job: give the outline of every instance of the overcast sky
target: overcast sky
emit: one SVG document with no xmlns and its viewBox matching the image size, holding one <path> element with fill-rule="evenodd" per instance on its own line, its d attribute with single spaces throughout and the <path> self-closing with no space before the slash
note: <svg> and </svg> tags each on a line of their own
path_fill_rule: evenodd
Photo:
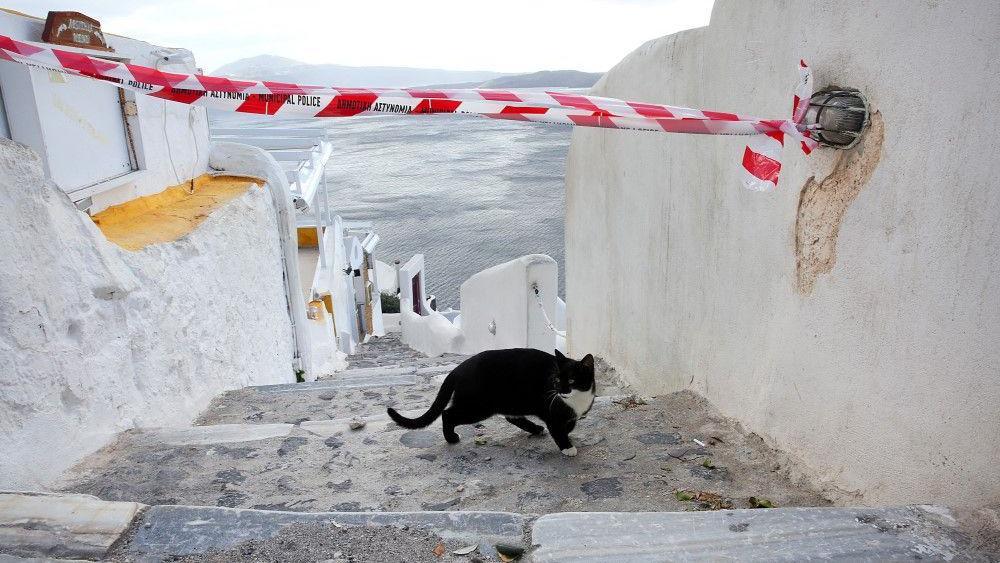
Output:
<svg viewBox="0 0 1000 563">
<path fill-rule="evenodd" d="M 113 0 L 6 0 L 4 6 L 44 18 L 49 10 L 77 10 L 101 21 L 105 31 L 151 41 L 161 45 L 193 49 L 200 67 L 209 71 L 234 60 L 260 54 L 275 54 L 310 63 L 330 63 L 359 66 L 401 66 L 509 72 L 525 72 L 546 69 L 573 69 L 604 72 L 645 40 L 709 23 L 712 0 L 536 0 L 392 1 L 365 2 L 272 0 L 163 0 L 141 1 Z"/>
</svg>

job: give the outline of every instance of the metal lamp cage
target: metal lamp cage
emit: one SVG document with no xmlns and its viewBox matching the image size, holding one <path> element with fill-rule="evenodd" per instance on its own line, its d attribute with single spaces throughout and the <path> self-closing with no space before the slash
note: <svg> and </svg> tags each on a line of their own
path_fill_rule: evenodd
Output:
<svg viewBox="0 0 1000 563">
<path fill-rule="evenodd" d="M 804 120 L 808 124 L 818 126 L 811 130 L 813 138 L 822 145 L 843 149 L 848 149 L 856 145 L 869 121 L 869 107 L 866 99 L 858 90 L 838 89 L 831 89 L 815 93 L 811 98 Z"/>
</svg>

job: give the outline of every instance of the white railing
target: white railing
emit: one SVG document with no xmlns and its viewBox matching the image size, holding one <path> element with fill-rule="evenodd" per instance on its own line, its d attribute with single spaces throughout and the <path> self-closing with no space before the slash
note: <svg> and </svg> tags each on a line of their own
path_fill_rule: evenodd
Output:
<svg viewBox="0 0 1000 563">
<path fill-rule="evenodd" d="M 314 270 L 303 265 L 303 274 L 311 284 L 306 290 L 307 301 L 314 310 L 309 319 L 317 367 L 314 371 L 321 372 L 322 359 L 329 354 L 328 349 L 350 354 L 367 335 L 384 335 L 374 253 L 380 239 L 373 231 L 371 222 L 344 221 L 332 211 L 329 199 L 325 171 L 333 146 L 325 129 L 303 128 L 245 127 L 212 129 L 212 141 L 226 141 L 254 146 L 264 150 L 273 157 L 286 177 L 295 214 L 296 231 L 315 228 L 318 256 Z M 332 308 L 328 312 L 331 316 L 323 314 L 317 300 L 328 300 Z M 319 335 L 331 333 L 333 340 Z"/>
<path fill-rule="evenodd" d="M 333 225 L 333 216 L 329 200 L 325 174 L 325 167 L 332 154 L 332 144 L 325 129 L 309 128 L 218 128 L 211 131 L 213 141 L 226 141 L 243 143 L 267 150 L 279 163 L 285 172 L 297 213 L 296 222 L 297 227 L 316 227 L 320 265 L 326 268 L 328 257 L 323 234 L 325 227 Z"/>
</svg>

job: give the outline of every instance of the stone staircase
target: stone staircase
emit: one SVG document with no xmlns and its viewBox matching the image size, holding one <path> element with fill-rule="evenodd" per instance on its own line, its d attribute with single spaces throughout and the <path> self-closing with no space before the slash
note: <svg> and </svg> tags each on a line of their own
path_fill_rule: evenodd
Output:
<svg viewBox="0 0 1000 563">
<path fill-rule="evenodd" d="M 386 406 L 420 413 L 431 403 L 441 380 L 464 357 L 423 358 L 391 336 L 363 345 L 347 371 L 317 382 L 245 388 L 218 396 L 192 427 L 130 430 L 70 471 L 59 486 L 62 495 L 0 495 L 0 555 L 103 558 L 118 560 L 446 561 L 499 560 L 522 550 L 535 561 L 649 561 L 709 558 L 797 560 L 809 557 L 926 558 L 979 554 L 947 510 L 932 507 L 834 508 L 822 489 L 796 478 L 792 462 L 717 413 L 695 394 L 683 392 L 653 399 L 619 395 L 601 397 L 573 435 L 581 454 L 573 459 L 561 455 L 548 436 L 532 437 L 498 418 L 460 429 L 461 444 L 446 445 L 437 422 L 427 429 L 406 431 L 387 420 Z M 602 373 L 602 388 L 617 391 L 612 378 Z M 781 508 L 751 509 L 765 503 Z"/>
<path fill-rule="evenodd" d="M 354 354 L 349 357 L 351 369 L 412 366 L 429 366 L 451 364 L 456 364 L 463 360 L 466 356 L 455 354 L 445 354 L 439 357 L 429 358 L 401 343 L 399 332 L 391 332 L 382 337 L 373 339 L 359 346 Z"/>
</svg>

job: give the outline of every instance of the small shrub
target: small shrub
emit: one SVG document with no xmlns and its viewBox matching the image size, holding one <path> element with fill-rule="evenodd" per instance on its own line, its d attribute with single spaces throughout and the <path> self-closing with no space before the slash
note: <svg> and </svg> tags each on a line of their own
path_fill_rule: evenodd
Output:
<svg viewBox="0 0 1000 563">
<path fill-rule="evenodd" d="M 386 292 L 381 292 L 381 308 L 383 313 L 400 313 L 400 303 L 399 296 L 395 294 Z"/>
</svg>

